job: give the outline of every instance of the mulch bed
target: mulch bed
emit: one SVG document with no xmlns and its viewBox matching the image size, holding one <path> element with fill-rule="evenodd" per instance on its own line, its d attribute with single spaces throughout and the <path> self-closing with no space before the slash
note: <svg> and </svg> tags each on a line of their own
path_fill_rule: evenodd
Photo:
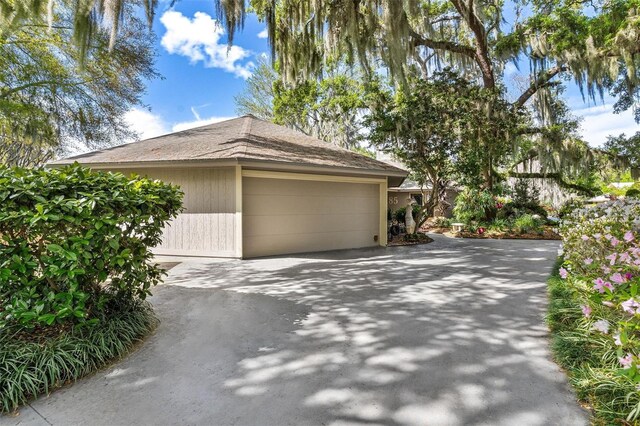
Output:
<svg viewBox="0 0 640 426">
<path fill-rule="evenodd" d="M 542 234 L 538 233 L 528 233 L 520 234 L 520 233 L 504 231 L 505 232 L 491 231 L 487 230 L 484 234 L 473 233 L 468 231 L 458 232 L 454 232 L 449 228 L 431 228 L 423 229 L 427 232 L 442 234 L 449 237 L 458 238 L 492 239 L 515 239 L 538 240 L 559 240 L 562 238 L 549 227 L 544 229 Z"/>
<path fill-rule="evenodd" d="M 20 329 L 12 335 L 13 340 L 18 341 L 39 343 L 43 344 L 50 340 L 52 340 L 64 334 L 69 333 L 73 327 L 71 324 L 64 323 L 66 324 L 54 324 L 50 326 L 37 326 L 32 329 Z M 2 331 L 8 335 L 13 331 L 5 329 Z"/>
<path fill-rule="evenodd" d="M 427 244 L 433 242 L 434 240 L 428 236 L 424 234 L 416 234 L 417 240 L 405 240 L 405 235 L 404 234 L 393 237 L 388 243 L 387 246 L 406 246 L 423 244 Z"/>
</svg>

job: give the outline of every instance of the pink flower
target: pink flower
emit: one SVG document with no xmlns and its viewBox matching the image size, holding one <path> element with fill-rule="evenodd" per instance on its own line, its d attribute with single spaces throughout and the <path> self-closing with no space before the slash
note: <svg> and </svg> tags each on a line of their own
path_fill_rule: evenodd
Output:
<svg viewBox="0 0 640 426">
<path fill-rule="evenodd" d="M 604 281 L 602 278 L 598 278 L 594 280 L 594 284 L 593 289 L 597 290 L 601 293 L 604 293 Z"/>
<path fill-rule="evenodd" d="M 620 262 L 627 263 L 629 263 L 631 260 L 631 256 L 626 252 L 624 252 L 620 254 L 620 259 L 619 257 Z"/>
<path fill-rule="evenodd" d="M 559 270 L 559 274 L 562 279 L 566 279 L 568 275 L 568 271 L 564 268 L 560 268 Z"/>
<path fill-rule="evenodd" d="M 602 269 L 605 274 L 607 274 L 611 272 L 611 268 L 610 268 L 606 266 L 602 266 Z"/>
<path fill-rule="evenodd" d="M 624 369 L 630 368 L 633 362 L 633 358 L 632 354 L 628 353 L 627 354 L 627 355 L 623 357 L 618 358 L 620 363 Z"/>
<path fill-rule="evenodd" d="M 596 278 L 598 279 L 594 280 L 594 284 L 593 288 L 601 293 L 605 293 L 605 288 L 608 289 L 613 292 L 613 287 L 611 283 L 610 282 L 606 282 L 601 278 Z"/>
<path fill-rule="evenodd" d="M 603 334 L 607 334 L 609 330 L 610 325 L 608 321 L 606 320 L 599 320 L 593 323 L 593 329 L 602 332 Z"/>
<path fill-rule="evenodd" d="M 622 346 L 622 343 L 620 338 L 620 334 L 619 333 L 615 333 L 613 337 L 614 337 L 614 343 L 618 346 Z"/>
<path fill-rule="evenodd" d="M 607 240 L 612 240 L 610 239 L 615 238 L 610 234 L 606 234 L 605 237 Z"/>
<path fill-rule="evenodd" d="M 625 282 L 626 280 L 618 271 L 611 276 L 611 280 L 616 283 L 619 284 L 621 284 Z"/>
<path fill-rule="evenodd" d="M 610 241 L 612 246 L 617 246 L 620 242 L 617 238 L 613 237 L 612 238 Z"/>
<path fill-rule="evenodd" d="M 627 231 L 624 235 L 623 239 L 627 242 L 630 242 L 634 240 L 634 235 L 631 231 Z"/>
<path fill-rule="evenodd" d="M 624 276 L 627 281 L 632 279 L 633 277 L 633 275 L 631 273 L 627 272 Z"/>
<path fill-rule="evenodd" d="M 586 305 L 583 305 L 581 306 L 583 315 L 587 318 L 589 318 L 592 312 L 592 310 L 590 306 Z"/>
<path fill-rule="evenodd" d="M 593 236 L 594 238 L 598 240 L 599 239 L 602 237 L 602 234 L 598 233 L 595 233 Z"/>
<path fill-rule="evenodd" d="M 590 238 L 586 235 L 582 235 L 582 237 L 581 237 L 583 241 L 588 241 Z"/>
<path fill-rule="evenodd" d="M 631 298 L 621 304 L 621 307 L 624 312 L 631 313 L 631 314 L 640 313 L 640 303 L 638 303 L 635 299 Z"/>
<path fill-rule="evenodd" d="M 617 258 L 617 254 L 615 253 L 614 253 L 610 255 L 605 257 L 605 259 L 610 260 L 610 265 L 614 265 Z"/>
<path fill-rule="evenodd" d="M 593 259 L 592 258 L 588 258 L 584 259 L 584 265 L 589 265 L 593 263 Z"/>
</svg>

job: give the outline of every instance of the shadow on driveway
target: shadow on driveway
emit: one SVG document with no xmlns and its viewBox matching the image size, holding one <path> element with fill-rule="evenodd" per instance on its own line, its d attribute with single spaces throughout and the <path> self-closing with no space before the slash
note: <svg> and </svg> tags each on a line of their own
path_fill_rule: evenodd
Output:
<svg viewBox="0 0 640 426">
<path fill-rule="evenodd" d="M 342 425 L 346 424 L 425 425 L 514 425 L 587 424 L 588 415 L 576 403 L 560 369 L 550 360 L 544 316 L 546 305 L 546 281 L 559 247 L 554 241 L 456 240 L 435 236 L 436 241 L 428 245 L 240 261 L 193 259 L 172 268 L 167 284 L 156 288 L 153 300 L 163 324 L 139 350 L 121 363 L 26 407 L 18 417 L 0 419 L 20 424 L 76 424 Z"/>
</svg>

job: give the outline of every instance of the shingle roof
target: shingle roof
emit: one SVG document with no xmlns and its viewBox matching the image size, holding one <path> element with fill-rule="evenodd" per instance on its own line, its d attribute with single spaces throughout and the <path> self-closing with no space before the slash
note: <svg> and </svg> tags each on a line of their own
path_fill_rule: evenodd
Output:
<svg viewBox="0 0 640 426">
<path fill-rule="evenodd" d="M 83 164 L 117 164 L 155 162 L 187 162 L 225 160 L 268 161 L 277 163 L 332 167 L 384 172 L 396 176 L 405 176 L 407 172 L 397 167 L 339 147 L 282 126 L 258 119 L 250 114 L 245 116 L 213 124 L 76 156 L 56 161 L 51 164 L 69 164 L 76 161 Z"/>
</svg>

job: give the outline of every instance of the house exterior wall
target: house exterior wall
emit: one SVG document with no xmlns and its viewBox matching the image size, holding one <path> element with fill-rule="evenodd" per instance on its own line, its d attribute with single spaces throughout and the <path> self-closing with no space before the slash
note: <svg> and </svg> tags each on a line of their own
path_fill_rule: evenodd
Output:
<svg viewBox="0 0 640 426">
<path fill-rule="evenodd" d="M 386 194 L 386 183 L 330 182 L 332 181 L 248 177 L 244 176 L 242 184 L 243 202 L 243 257 L 254 257 L 281 254 L 320 251 L 386 245 L 386 216 L 382 224 L 380 212 L 386 209 L 386 200 L 381 200 L 381 194 Z M 384 240 L 380 228 L 385 227 Z"/>
<path fill-rule="evenodd" d="M 163 230 L 163 243 L 153 250 L 158 254 L 230 257 L 239 257 L 236 248 L 237 219 L 236 208 L 236 170 L 233 166 L 222 168 L 167 168 L 127 169 L 113 170 L 129 174 L 134 173 L 179 185 L 184 193 L 184 211 Z"/>
<path fill-rule="evenodd" d="M 408 197 L 422 195 L 424 203 L 425 200 L 424 195 L 419 189 L 402 189 L 392 188 L 388 190 L 388 208 L 392 214 L 400 208 L 406 207 Z M 451 188 L 446 190 L 446 201 L 451 205 L 443 212 L 436 212 L 436 216 L 452 217 L 452 213 L 455 199 L 460 191 Z"/>
</svg>

